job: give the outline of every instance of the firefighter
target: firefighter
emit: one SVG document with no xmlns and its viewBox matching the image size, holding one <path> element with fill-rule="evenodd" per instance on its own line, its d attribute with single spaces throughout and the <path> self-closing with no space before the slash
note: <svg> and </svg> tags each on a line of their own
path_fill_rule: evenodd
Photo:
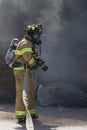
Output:
<svg viewBox="0 0 87 130">
<path fill-rule="evenodd" d="M 15 56 L 16 66 L 14 66 L 14 72 L 16 84 L 16 103 L 15 107 L 16 111 L 16 118 L 18 119 L 18 123 L 19 122 L 25 121 L 26 116 L 26 112 L 23 101 L 22 95 L 24 80 L 25 70 L 27 65 L 29 72 L 28 70 L 29 78 L 29 84 L 30 88 L 29 95 L 29 104 L 28 108 L 32 118 L 38 118 L 38 114 L 36 113 L 35 106 L 35 86 L 34 81 L 32 76 L 32 72 L 33 68 L 34 68 L 38 65 L 36 65 L 34 49 L 34 44 L 38 44 L 41 43 L 40 36 L 42 33 L 42 25 L 38 25 L 40 24 L 36 25 L 30 25 L 26 27 L 24 36 L 22 40 L 20 41 L 19 42 L 15 51 Z"/>
</svg>

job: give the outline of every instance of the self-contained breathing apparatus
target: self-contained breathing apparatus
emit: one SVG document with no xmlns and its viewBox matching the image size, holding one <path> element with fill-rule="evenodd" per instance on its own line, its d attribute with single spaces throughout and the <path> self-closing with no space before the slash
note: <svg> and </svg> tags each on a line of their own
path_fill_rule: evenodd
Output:
<svg viewBox="0 0 87 130">
<path fill-rule="evenodd" d="M 11 41 L 10 45 L 6 53 L 5 57 L 5 61 L 8 66 L 12 68 L 12 63 L 14 62 L 15 56 L 14 52 L 15 52 L 17 45 L 19 41 L 19 39 L 17 38 L 13 38 Z"/>
</svg>

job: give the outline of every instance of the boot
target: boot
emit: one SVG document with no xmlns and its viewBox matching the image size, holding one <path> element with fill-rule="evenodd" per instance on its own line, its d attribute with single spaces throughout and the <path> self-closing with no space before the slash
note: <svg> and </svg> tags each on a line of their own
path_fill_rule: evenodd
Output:
<svg viewBox="0 0 87 130">
<path fill-rule="evenodd" d="M 17 118 L 18 122 L 19 123 L 24 122 L 25 124 L 26 120 L 26 117 L 19 117 L 21 118 Z"/>
<path fill-rule="evenodd" d="M 35 119 L 39 118 L 39 115 L 36 113 L 32 113 L 31 116 L 34 120 Z"/>
</svg>

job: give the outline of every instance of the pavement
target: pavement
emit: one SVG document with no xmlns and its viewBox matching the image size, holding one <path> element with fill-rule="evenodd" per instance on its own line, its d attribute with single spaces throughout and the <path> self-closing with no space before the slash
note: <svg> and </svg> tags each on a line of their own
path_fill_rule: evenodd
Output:
<svg viewBox="0 0 87 130">
<path fill-rule="evenodd" d="M 54 106 L 55 107 L 46 107 L 36 106 L 37 112 L 39 113 L 39 117 L 38 120 L 33 120 L 34 125 L 34 129 L 37 130 L 87 130 L 87 108 L 66 108 Z M 25 123 L 17 123 L 17 121 L 15 117 L 15 105 L 13 104 L 0 104 L 0 130 L 26 130 L 25 125 Z"/>
</svg>

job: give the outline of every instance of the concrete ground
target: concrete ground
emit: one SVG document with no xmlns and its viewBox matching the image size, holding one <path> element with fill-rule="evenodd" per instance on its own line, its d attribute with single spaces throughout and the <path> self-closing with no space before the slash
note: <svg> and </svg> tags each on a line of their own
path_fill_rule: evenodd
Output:
<svg viewBox="0 0 87 130">
<path fill-rule="evenodd" d="M 54 107 L 45 107 L 37 106 L 36 108 L 40 116 L 38 120 L 33 120 L 34 124 L 35 130 L 87 130 L 87 109 L 79 108 L 70 108 Z M 25 125 L 25 123 L 22 123 L 18 124 L 16 119 L 15 118 L 15 108 L 14 104 L 0 104 L 0 130 L 26 130 Z"/>
</svg>

